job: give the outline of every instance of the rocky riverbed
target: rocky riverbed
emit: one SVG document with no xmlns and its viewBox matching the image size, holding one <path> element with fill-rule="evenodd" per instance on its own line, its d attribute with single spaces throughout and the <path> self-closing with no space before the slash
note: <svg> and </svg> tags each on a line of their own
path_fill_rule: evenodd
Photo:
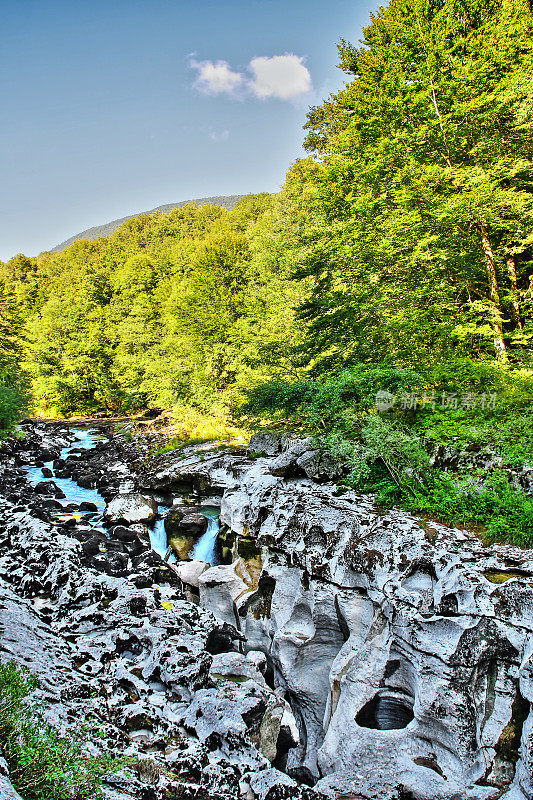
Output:
<svg viewBox="0 0 533 800">
<path fill-rule="evenodd" d="M 0 659 L 27 665 L 41 682 L 32 699 L 56 728 L 76 732 L 83 724 L 87 751 L 131 756 L 133 766 L 106 780 L 105 793 L 110 800 L 222 799 L 335 798 L 363 800 L 522 800 L 533 797 L 533 553 L 508 546 L 485 547 L 475 535 L 413 518 L 401 510 L 381 511 L 371 499 L 337 489 L 328 460 L 308 441 L 268 435 L 255 436 L 248 451 L 194 447 L 149 459 L 150 439 L 103 438 L 91 450 L 76 446 L 74 433 L 60 424 L 24 424 L 24 437 L 0 445 L 3 520 L 0 530 Z M 204 507 L 221 509 L 217 566 L 190 558 L 192 546 L 208 529 Z M 103 516 L 97 504 L 69 503 L 58 483 L 66 478 L 102 497 Z M 156 525 L 173 545 L 176 563 L 167 563 L 152 547 Z M 0 798 L 17 798 L 7 775 L 0 762 Z M 32 483 L 28 469 L 48 464 L 52 474 Z"/>
</svg>

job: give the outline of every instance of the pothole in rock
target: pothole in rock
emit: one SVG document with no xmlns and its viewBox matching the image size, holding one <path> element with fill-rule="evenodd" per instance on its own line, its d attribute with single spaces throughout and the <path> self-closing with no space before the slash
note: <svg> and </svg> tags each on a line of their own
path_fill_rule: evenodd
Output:
<svg viewBox="0 0 533 800">
<path fill-rule="evenodd" d="M 356 723 L 361 727 L 382 731 L 403 729 L 414 719 L 413 704 L 413 699 L 406 694 L 389 690 L 382 690 L 361 708 L 356 717 Z"/>
</svg>

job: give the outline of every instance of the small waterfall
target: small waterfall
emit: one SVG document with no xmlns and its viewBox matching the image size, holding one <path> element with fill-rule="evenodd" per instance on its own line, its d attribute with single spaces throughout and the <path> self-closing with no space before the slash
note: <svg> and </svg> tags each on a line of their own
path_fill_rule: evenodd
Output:
<svg viewBox="0 0 533 800">
<path fill-rule="evenodd" d="M 163 519 L 157 520 L 153 528 L 148 530 L 152 549 L 164 558 L 168 550 L 167 534 L 164 525 L 164 517 Z"/>
<path fill-rule="evenodd" d="M 206 531 L 196 543 L 189 554 L 190 559 L 201 560 L 213 565 L 218 564 L 217 543 L 219 531 L 219 509 L 210 506 L 201 508 L 201 512 L 208 520 L 208 526 Z M 160 512 L 162 516 L 149 531 L 151 545 L 152 549 L 164 558 L 168 551 L 168 540 L 165 528 L 165 518 L 171 506 L 160 506 Z M 174 564 L 177 560 L 175 553 L 171 553 L 167 560 Z"/>
<path fill-rule="evenodd" d="M 220 528 L 219 523 L 218 512 L 203 510 L 202 512 L 208 519 L 208 525 L 207 530 L 198 541 L 195 546 L 192 553 L 193 559 L 200 560 L 208 563 L 214 565 L 218 563 L 217 552 L 216 554 L 217 541 Z"/>
</svg>

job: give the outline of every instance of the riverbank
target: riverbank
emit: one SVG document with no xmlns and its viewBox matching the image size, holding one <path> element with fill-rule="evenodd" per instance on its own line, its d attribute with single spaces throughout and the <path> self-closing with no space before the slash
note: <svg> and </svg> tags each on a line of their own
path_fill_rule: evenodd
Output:
<svg viewBox="0 0 533 800">
<path fill-rule="evenodd" d="M 245 798 L 249 800 L 350 796 L 363 799 L 524 800 L 533 793 L 530 774 L 533 688 L 533 557 L 530 551 L 500 544 L 485 548 L 478 537 L 445 526 L 421 521 L 398 509 L 383 512 L 370 497 L 343 490 L 321 476 L 321 456 L 311 441 L 263 434 L 251 442 L 249 451 L 201 445 L 153 456 L 153 439 L 118 434 L 71 453 L 58 466 L 78 485 L 88 484 L 106 500 L 100 532 L 90 531 L 88 517 L 59 520 L 56 494 L 41 494 L 27 481 L 27 466 L 60 461 L 62 447 L 73 447 L 73 433 L 60 424 L 27 425 L 25 438 L 2 444 L 2 491 L 6 521 L 2 529 L 0 602 L 1 658 L 28 666 L 41 683 L 32 700 L 43 703 L 50 723 L 77 736 L 87 752 L 104 752 L 149 763 L 103 781 L 104 795 L 110 798 Z M 221 564 L 211 565 L 183 553 L 186 559 L 169 566 L 151 547 L 149 528 L 160 517 L 168 540 L 199 539 L 201 510 L 208 506 L 220 512 L 218 542 Z"/>
<path fill-rule="evenodd" d="M 121 451 L 131 449 L 125 440 L 102 440 L 90 449 L 75 447 L 75 436 L 63 423 L 23 425 L 25 436 L 2 444 L 2 477 L 0 487 L 5 506 L 0 565 L 0 595 L 1 659 L 27 667 L 40 683 L 31 695 L 31 705 L 42 706 L 45 722 L 77 740 L 87 756 L 102 753 L 130 760 L 134 765 L 105 780 L 101 788 L 107 798 L 221 798 L 243 796 L 243 775 L 258 787 L 255 796 L 264 796 L 279 783 L 282 787 L 290 779 L 275 770 L 254 743 L 267 710 L 285 704 L 263 680 L 263 655 L 255 661 L 241 653 L 241 635 L 187 598 L 178 576 L 151 547 L 144 514 L 155 517 L 155 500 L 148 504 L 149 512 L 135 500 L 137 477 L 130 471 Z M 53 480 L 31 483 L 28 470 L 44 468 L 47 463 L 76 483 L 97 490 L 106 501 L 102 527 L 94 530 L 94 509 L 74 508 Z M 197 721 L 191 705 L 206 692 L 214 701 L 209 723 Z M 250 672 L 250 684 L 243 687 L 222 676 L 242 666 Z M 307 796 L 294 782 L 290 797 Z M 114 517 L 113 501 L 127 502 Z"/>
</svg>

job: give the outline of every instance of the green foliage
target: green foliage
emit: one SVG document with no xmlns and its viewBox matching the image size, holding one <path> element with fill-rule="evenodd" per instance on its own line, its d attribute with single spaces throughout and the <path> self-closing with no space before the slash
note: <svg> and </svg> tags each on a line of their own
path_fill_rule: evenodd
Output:
<svg viewBox="0 0 533 800">
<path fill-rule="evenodd" d="M 107 239 L 77 241 L 61 254 L 44 254 L 32 261 L 21 256 L 0 267 L 0 281 L 14 309 L 16 304 L 25 339 L 16 355 L 30 377 L 36 412 L 48 415 L 90 414 L 95 412 L 128 413 L 150 407 L 187 406 L 202 412 L 223 408 L 225 414 L 248 387 L 272 375 L 294 370 L 289 358 L 299 335 L 294 319 L 293 300 L 300 292 L 276 262 L 266 259 L 256 240 L 265 239 L 272 202 L 268 195 L 244 197 L 231 213 L 215 206 L 186 206 L 166 214 L 145 215 L 127 221 Z"/>
<path fill-rule="evenodd" d="M 329 431 L 334 432 L 356 433 L 360 425 L 358 421 L 367 409 L 375 404 L 377 390 L 387 390 L 392 393 L 412 392 L 424 385 L 420 375 L 411 370 L 404 370 L 384 366 L 359 364 L 338 373 L 333 373 L 320 380 L 307 378 L 293 383 L 286 381 L 273 381 L 259 385 L 250 391 L 246 402 L 241 409 L 243 414 L 258 415 L 267 411 L 273 416 L 280 414 L 287 418 L 295 418 L 317 432 Z"/>
<path fill-rule="evenodd" d="M 368 458 L 373 464 L 381 463 L 396 486 L 404 491 L 415 492 L 414 486 L 423 485 L 429 471 L 429 457 L 418 438 L 399 426 L 379 416 L 370 416 L 366 421 L 362 431 L 362 438 Z"/>
<path fill-rule="evenodd" d="M 488 542 L 503 541 L 529 547 L 533 545 L 533 499 L 522 491 L 518 491 L 510 485 L 507 477 L 503 472 L 495 471 L 486 479 L 482 488 L 475 485 L 459 485 L 446 474 L 437 475 L 429 484 L 416 492 L 413 497 L 402 498 L 403 505 L 413 512 L 437 517 L 449 523 L 482 527 Z"/>
<path fill-rule="evenodd" d="M 12 431 L 14 427 L 26 410 L 28 401 L 27 380 L 20 368 L 20 360 L 23 343 L 22 333 L 23 321 L 23 314 L 20 303 L 12 286 L 0 283 L 0 437 Z"/>
<path fill-rule="evenodd" d="M 399 504 L 416 514 L 436 518 L 448 524 L 472 527 L 482 532 L 487 542 L 505 541 L 524 546 L 533 546 L 533 498 L 512 486 L 504 472 L 496 470 L 487 475 L 482 483 L 469 477 L 461 477 L 430 469 L 429 457 L 420 440 L 416 435 L 388 420 L 376 416 L 368 418 L 363 428 L 361 441 L 351 442 L 337 435 L 322 438 L 322 444 L 348 468 L 347 485 L 362 491 L 376 493 L 378 502 L 386 506 Z"/>
<path fill-rule="evenodd" d="M 349 486 L 365 492 L 375 492 L 383 505 L 401 504 L 415 513 L 428 515 L 452 524 L 478 527 L 490 541 L 511 541 L 525 546 L 533 542 L 533 499 L 510 484 L 504 472 L 482 474 L 482 484 L 471 475 L 452 475 L 431 468 L 429 452 L 441 443 L 457 451 L 490 448 L 507 468 L 519 468 L 533 461 L 533 402 L 531 396 L 531 372 L 496 368 L 455 359 L 435 369 L 425 378 L 411 371 L 376 365 L 361 365 L 317 380 L 309 379 L 293 382 L 269 382 L 253 389 L 243 409 L 245 413 L 272 419 L 279 417 L 315 433 L 321 446 L 335 459 Z M 375 405 L 376 393 L 384 388 L 397 398 L 404 393 L 432 399 L 436 405 L 402 410 L 398 403 L 387 413 L 377 415 Z M 440 391 L 453 394 L 457 399 L 457 407 L 452 403 L 443 408 L 438 405 Z M 473 390 L 492 402 L 482 402 L 477 396 L 474 404 L 461 405 L 461 397 L 469 399 Z"/>
<path fill-rule="evenodd" d="M 475 448 L 481 450 L 489 448 L 502 457 L 504 465 L 520 469 L 525 463 L 533 461 L 533 373 L 528 370 L 503 370 L 499 368 L 484 376 L 478 384 L 458 373 L 458 381 L 463 391 L 454 390 L 451 377 L 445 380 L 446 392 L 455 392 L 457 407 L 450 403 L 445 409 L 439 406 L 439 390 L 435 389 L 437 401 L 435 409 L 420 410 L 412 419 L 410 423 L 415 431 L 424 439 L 430 448 L 440 444 L 451 446 L 458 450 Z M 477 390 L 474 399 L 474 405 L 461 404 L 462 397 L 467 400 L 472 389 Z"/>
<path fill-rule="evenodd" d="M 420 371 L 456 355 L 480 357 L 493 354 L 499 361 L 528 359 L 533 326 L 530 282 L 533 235 L 533 107 L 530 102 L 533 55 L 533 17 L 528 0 L 465 3 L 454 0 L 393 0 L 373 15 L 360 48 L 341 42 L 341 66 L 351 78 L 343 90 L 309 113 L 307 147 L 320 158 L 299 162 L 289 173 L 284 192 L 286 226 L 294 232 L 290 248 L 298 274 L 310 277 L 312 289 L 299 311 L 308 328 L 303 356 L 318 359 L 325 367 L 391 356 Z"/>
<path fill-rule="evenodd" d="M 0 437 L 12 431 L 12 430 L 23 414 L 27 407 L 28 397 L 23 387 L 3 382 L 0 376 Z"/>
<path fill-rule="evenodd" d="M 91 800 L 102 796 L 101 783 L 104 775 L 119 771 L 125 766 L 125 760 L 113 758 L 107 755 L 96 757 L 83 754 L 83 742 L 78 738 L 60 735 L 26 704 L 26 698 L 37 685 L 36 680 L 27 672 L 22 670 L 13 663 L 0 664 L 0 750 L 8 765 L 12 783 L 26 800 Z"/>
</svg>

